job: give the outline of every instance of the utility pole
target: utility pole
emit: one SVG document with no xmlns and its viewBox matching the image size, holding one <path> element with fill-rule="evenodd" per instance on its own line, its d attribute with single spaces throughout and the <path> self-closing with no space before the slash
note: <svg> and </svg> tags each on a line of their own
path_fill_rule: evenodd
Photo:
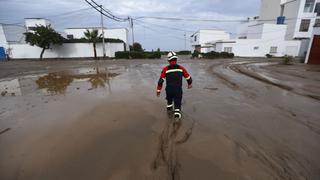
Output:
<svg viewBox="0 0 320 180">
<path fill-rule="evenodd" d="M 106 57 L 105 42 L 104 29 L 103 20 L 103 16 L 102 12 L 103 8 L 101 4 L 100 6 L 101 20 L 101 24 L 102 38 L 103 53 L 103 57 Z"/>
<path fill-rule="evenodd" d="M 131 17 L 129 21 L 130 23 L 132 35 L 132 45 L 133 45 L 135 41 L 134 40 L 134 29 L 133 20 Z"/>
</svg>

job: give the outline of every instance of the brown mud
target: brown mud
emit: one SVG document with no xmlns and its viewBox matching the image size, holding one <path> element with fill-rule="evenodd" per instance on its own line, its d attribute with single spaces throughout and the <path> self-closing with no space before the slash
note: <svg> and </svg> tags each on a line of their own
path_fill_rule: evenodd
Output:
<svg viewBox="0 0 320 180">
<path fill-rule="evenodd" d="M 278 60 L 254 59 L 236 59 L 230 60 L 181 60 L 180 63 L 187 69 L 194 79 L 193 89 L 188 90 L 184 81 L 184 95 L 182 104 L 183 117 L 180 123 L 174 123 L 172 117 L 167 115 L 165 107 L 165 92 L 158 99 L 155 95 L 155 88 L 161 70 L 166 64 L 166 60 L 108 61 L 14 61 L 2 63 L 0 67 L 0 92 L 5 92 L 0 98 L 0 179 L 9 180 L 23 179 L 40 180 L 99 179 L 122 180 L 126 179 L 167 180 L 221 179 L 230 180 L 236 179 L 243 180 L 257 179 L 262 180 L 320 180 L 320 122 L 319 79 L 320 67 L 298 64 L 283 66 Z"/>
</svg>

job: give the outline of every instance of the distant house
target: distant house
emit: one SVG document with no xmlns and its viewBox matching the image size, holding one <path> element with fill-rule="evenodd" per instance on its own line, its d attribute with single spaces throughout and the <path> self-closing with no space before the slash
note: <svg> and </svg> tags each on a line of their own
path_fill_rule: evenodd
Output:
<svg viewBox="0 0 320 180">
<path fill-rule="evenodd" d="M 104 37 L 106 38 L 119 39 L 123 41 L 126 45 L 126 49 L 129 49 L 128 38 L 129 40 L 128 34 L 128 30 L 125 28 L 104 28 Z M 68 39 L 77 39 L 84 38 L 84 32 L 86 32 L 86 30 L 90 30 L 90 31 L 94 30 L 98 30 L 98 34 L 102 34 L 101 27 L 79 27 L 75 28 L 66 28 L 64 31 Z"/>
<path fill-rule="evenodd" d="M 191 37 L 191 41 L 192 49 L 197 51 L 200 52 L 204 53 L 212 51 L 214 48 L 212 45 L 207 42 L 209 42 L 219 40 L 225 40 L 230 39 L 230 34 L 222 30 L 214 29 L 203 29 L 194 33 Z"/>
</svg>

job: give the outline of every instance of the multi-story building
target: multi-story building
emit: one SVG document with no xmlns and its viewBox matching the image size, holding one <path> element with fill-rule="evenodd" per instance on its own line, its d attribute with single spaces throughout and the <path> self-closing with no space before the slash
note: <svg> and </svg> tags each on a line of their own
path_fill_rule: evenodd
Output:
<svg viewBox="0 0 320 180">
<path fill-rule="evenodd" d="M 310 39 L 313 38 L 313 28 L 320 26 L 320 0 L 261 0 L 261 7 L 259 16 L 248 18 L 247 22 L 240 24 L 237 29 L 237 34 L 234 39 L 224 40 L 223 39 L 211 42 L 208 39 L 206 45 L 211 44 L 215 51 L 221 52 L 222 51 L 232 52 L 237 56 L 243 56 L 260 57 L 269 54 L 276 56 L 282 56 L 287 55 L 303 57 L 307 55 Z"/>
<path fill-rule="evenodd" d="M 314 25 L 319 26 L 320 24 L 320 0 L 262 0 L 260 14 L 259 22 L 266 23 L 281 24 L 285 24 L 288 26 L 285 38 L 288 40 L 297 39 L 310 39 L 312 35 Z M 284 21 L 281 22 L 277 21 L 279 16 L 284 16 Z"/>
</svg>

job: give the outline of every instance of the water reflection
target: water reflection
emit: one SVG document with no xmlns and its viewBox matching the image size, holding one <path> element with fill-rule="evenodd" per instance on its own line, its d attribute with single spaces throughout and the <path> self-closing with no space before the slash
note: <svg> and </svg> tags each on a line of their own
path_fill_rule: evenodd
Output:
<svg viewBox="0 0 320 180">
<path fill-rule="evenodd" d="M 36 81 L 37 84 L 39 89 L 46 89 L 48 93 L 53 94 L 65 94 L 67 88 L 72 82 L 77 81 L 86 81 L 90 83 L 91 85 L 91 89 L 101 88 L 105 88 L 107 83 L 109 90 L 110 91 L 111 91 L 110 82 L 111 79 L 119 75 L 119 73 L 112 73 L 108 72 L 106 68 L 99 68 L 98 67 L 89 69 L 88 68 L 82 69 L 76 69 L 78 70 L 60 72 L 50 73 L 46 75 L 41 77 L 37 80 Z"/>
</svg>

